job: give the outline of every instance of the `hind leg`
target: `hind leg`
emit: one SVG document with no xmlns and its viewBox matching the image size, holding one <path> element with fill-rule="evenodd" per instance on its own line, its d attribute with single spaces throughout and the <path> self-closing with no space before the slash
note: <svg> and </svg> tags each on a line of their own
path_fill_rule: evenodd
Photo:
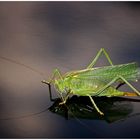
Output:
<svg viewBox="0 0 140 140">
<path fill-rule="evenodd" d="M 108 61 L 111 66 L 113 66 L 113 64 L 108 54 L 104 48 L 101 48 L 95 57 L 92 61 L 88 66 L 87 69 L 89 69 L 93 67 L 101 55 L 102 54 L 104 54 Z"/>
</svg>

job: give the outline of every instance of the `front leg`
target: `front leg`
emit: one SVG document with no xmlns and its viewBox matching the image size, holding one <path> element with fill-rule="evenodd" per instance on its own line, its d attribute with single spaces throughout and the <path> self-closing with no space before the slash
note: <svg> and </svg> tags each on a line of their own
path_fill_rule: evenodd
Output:
<svg viewBox="0 0 140 140">
<path fill-rule="evenodd" d="M 59 70 L 57 69 L 55 69 L 53 73 L 53 75 L 50 81 L 42 80 L 41 82 L 48 85 L 50 98 L 51 102 L 52 101 L 56 100 L 52 98 L 51 85 L 51 84 L 54 80 L 56 76 L 59 76 L 60 79 L 63 80 L 62 76 Z"/>
<path fill-rule="evenodd" d="M 59 105 L 62 105 L 66 103 L 66 100 L 65 100 L 61 102 L 60 101 Z"/>
<path fill-rule="evenodd" d="M 69 97 L 70 93 L 69 91 L 65 97 L 64 98 L 60 92 L 61 96 L 62 102 L 59 103 L 59 105 L 62 105 L 66 103 Z"/>
</svg>

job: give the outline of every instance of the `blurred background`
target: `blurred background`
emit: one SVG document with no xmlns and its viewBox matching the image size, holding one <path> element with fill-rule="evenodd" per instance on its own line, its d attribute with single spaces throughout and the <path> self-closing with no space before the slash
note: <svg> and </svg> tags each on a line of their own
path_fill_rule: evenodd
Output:
<svg viewBox="0 0 140 140">
<path fill-rule="evenodd" d="M 92 60 L 100 48 L 105 48 L 109 54 L 114 64 L 118 64 L 127 63 L 135 61 L 140 64 L 140 2 L 0 2 L 0 56 L 17 61 L 31 67 L 44 74 L 43 76 L 25 67 L 0 58 L 0 138 L 73 138 L 71 137 L 79 138 L 118 137 L 139 137 L 139 131 L 137 131 L 140 125 L 138 122 L 138 118 L 133 119 L 117 125 L 109 125 L 104 122 L 87 120 L 84 123 L 88 124 L 90 128 L 105 131 L 101 134 L 92 132 L 82 125 L 75 119 L 68 121 L 48 111 L 36 116 L 24 118 L 19 118 L 22 116 L 38 112 L 52 105 L 49 99 L 48 87 L 39 82 L 43 79 L 49 79 L 51 76 L 54 69 L 56 68 L 60 69 L 62 73 L 72 70 L 81 69 L 85 68 Z M 103 56 L 98 62 L 97 66 L 109 65 L 104 56 Z M 135 112 L 140 111 L 139 107 L 140 104 L 133 104 Z M 135 85 L 139 90 L 140 88 L 139 83 Z M 53 89 L 54 97 L 56 93 Z M 131 128 L 131 130 L 124 128 Z"/>
</svg>

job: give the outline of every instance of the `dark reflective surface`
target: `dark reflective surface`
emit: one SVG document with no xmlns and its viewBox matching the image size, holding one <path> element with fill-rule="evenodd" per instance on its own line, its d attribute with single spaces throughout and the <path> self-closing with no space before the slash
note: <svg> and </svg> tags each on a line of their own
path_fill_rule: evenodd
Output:
<svg viewBox="0 0 140 140">
<path fill-rule="evenodd" d="M 50 78 L 53 71 L 56 68 L 60 69 L 63 74 L 68 71 L 86 68 L 100 48 L 105 48 L 108 52 L 114 64 L 126 63 L 135 61 L 140 64 L 140 10 L 140 2 L 0 2 L 0 55 L 9 59 L 0 59 L 0 137 L 3 138 L 140 138 L 140 108 L 139 97 L 135 97 L 135 100 L 131 100 L 119 98 L 97 98 L 95 99 L 98 105 L 105 113 L 104 117 L 99 116 L 91 105 L 89 101 L 86 97 L 73 97 L 68 101 L 67 106 L 68 108 L 62 106 L 58 106 L 58 102 L 51 102 L 49 96 L 48 87 L 40 82 L 41 80 Z M 108 65 L 106 59 L 102 57 L 96 66 Z M 125 84 L 120 90 L 124 91 L 133 92 Z M 140 90 L 140 82 L 136 83 L 132 83 L 134 87 Z M 57 92 L 53 89 L 52 93 L 54 98 L 57 98 Z M 9 58 L 15 60 L 10 62 Z"/>
<path fill-rule="evenodd" d="M 58 104 L 62 101 L 59 99 L 57 99 L 53 105 L 49 108 L 49 110 L 66 118 L 66 119 L 75 118 L 83 119 L 104 120 L 108 122 L 108 123 L 112 123 L 117 121 L 126 119 L 133 111 L 133 107 L 131 101 L 138 102 L 140 102 L 140 100 L 133 100 L 124 98 L 114 97 L 110 98 L 104 97 L 94 97 L 95 102 L 96 102 L 99 107 L 105 114 L 106 115 L 102 116 L 98 113 L 97 112 L 91 103 L 88 97 L 80 97 L 74 96 L 68 100 L 66 104 L 67 105 L 60 105 Z"/>
</svg>

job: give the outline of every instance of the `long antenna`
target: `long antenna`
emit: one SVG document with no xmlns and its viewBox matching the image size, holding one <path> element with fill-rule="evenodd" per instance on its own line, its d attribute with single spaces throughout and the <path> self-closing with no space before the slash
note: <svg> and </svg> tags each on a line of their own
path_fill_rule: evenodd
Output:
<svg viewBox="0 0 140 140">
<path fill-rule="evenodd" d="M 25 64 L 13 59 L 7 57 L 1 56 L 0 55 L 0 59 L 2 59 L 9 62 L 19 65 L 20 65 L 28 69 L 29 69 L 34 72 L 42 76 L 43 77 L 45 77 L 45 74 L 38 70 L 27 65 L 25 65 Z M 36 115 L 38 115 L 48 110 L 47 106 L 44 110 L 38 112 L 25 115 L 15 117 L 1 118 L 0 119 L 0 120 L 4 120 L 19 119 L 29 117 Z M 51 85 L 49 84 L 49 85 L 50 98 L 52 98 L 51 91 Z"/>
<path fill-rule="evenodd" d="M 2 56 L 0 56 L 0 59 L 2 59 L 6 61 L 20 65 L 25 67 L 26 68 L 30 69 L 30 70 L 39 74 L 44 77 L 45 77 L 44 73 L 43 73 L 40 71 L 36 69 L 22 63 L 16 60 L 13 60 L 13 59 Z"/>
</svg>

